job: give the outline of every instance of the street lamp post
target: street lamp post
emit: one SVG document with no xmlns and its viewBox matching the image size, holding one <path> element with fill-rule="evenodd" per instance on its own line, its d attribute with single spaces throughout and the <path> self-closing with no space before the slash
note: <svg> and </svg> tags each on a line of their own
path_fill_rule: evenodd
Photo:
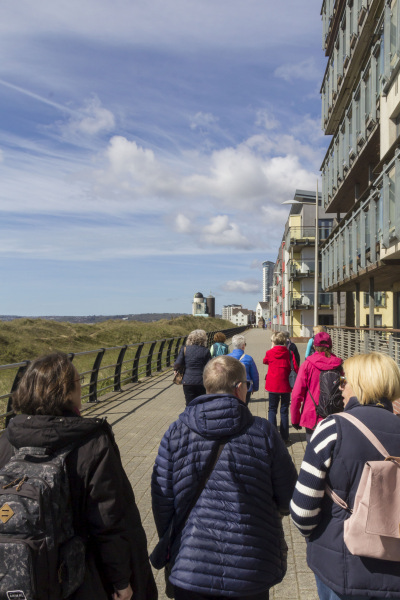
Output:
<svg viewBox="0 0 400 600">
<path fill-rule="evenodd" d="M 316 191 L 315 212 L 315 269 L 314 292 L 314 326 L 318 325 L 318 290 L 319 268 L 319 256 L 318 247 L 319 243 L 318 208 L 319 195 L 318 192 L 318 179 L 317 181 Z M 313 202 L 304 202 L 296 200 L 288 200 L 281 203 L 284 204 L 309 205 L 315 206 Z"/>
</svg>

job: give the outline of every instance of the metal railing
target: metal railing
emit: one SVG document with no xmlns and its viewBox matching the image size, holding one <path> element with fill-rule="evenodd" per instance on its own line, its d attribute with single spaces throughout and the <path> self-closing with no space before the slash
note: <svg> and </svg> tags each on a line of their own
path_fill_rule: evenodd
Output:
<svg viewBox="0 0 400 600">
<path fill-rule="evenodd" d="M 86 367 L 78 373 L 84 378 L 82 385 L 82 402 L 89 404 L 98 402 L 98 397 L 109 392 L 121 392 L 124 385 L 137 382 L 144 377 L 149 377 L 166 369 L 171 368 L 177 357 L 180 349 L 186 341 L 187 336 L 176 337 L 137 343 L 129 345 L 102 348 L 76 353 L 67 354 L 74 363 L 80 362 L 87 365 L 89 360 L 89 368 Z M 30 362 L 28 359 L 17 363 L 6 365 L 0 365 L 0 382 L 4 374 L 10 382 L 9 391 L 0 395 L 0 402 L 7 402 L 6 412 L 0 414 L 0 418 L 6 418 L 6 426 L 13 413 L 11 404 L 13 392 L 17 389 L 20 380 Z M 246 330 L 250 326 L 243 326 L 220 330 L 229 338 Z M 212 344 L 216 331 L 207 333 L 207 344 L 209 348 Z M 106 356 L 110 357 L 111 363 L 104 364 Z M 2 388 L 8 385 L 3 383 Z"/>
<path fill-rule="evenodd" d="M 400 366 L 400 330 L 383 328 L 364 328 L 344 327 L 328 326 L 327 331 L 332 338 L 333 350 L 340 358 L 347 359 L 355 354 L 366 353 L 377 351 L 387 355 L 394 359 L 396 363 Z"/>
<path fill-rule="evenodd" d="M 289 293 L 289 304 L 290 308 L 294 310 L 307 309 L 314 307 L 314 292 L 299 292 L 295 291 Z M 333 309 L 333 294 L 329 292 L 318 292 L 318 308 L 323 309 Z"/>
</svg>

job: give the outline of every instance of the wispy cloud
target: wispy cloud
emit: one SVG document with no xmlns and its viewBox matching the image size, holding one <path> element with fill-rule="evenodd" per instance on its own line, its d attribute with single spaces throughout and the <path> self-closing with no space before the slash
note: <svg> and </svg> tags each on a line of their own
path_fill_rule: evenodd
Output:
<svg viewBox="0 0 400 600">
<path fill-rule="evenodd" d="M 274 74 L 275 76 L 283 79 L 288 82 L 298 79 L 309 81 L 320 81 L 321 77 L 321 73 L 314 58 L 310 58 L 297 63 L 289 63 L 281 65 L 275 70 Z"/>
<path fill-rule="evenodd" d="M 230 280 L 221 286 L 222 290 L 226 292 L 234 293 L 247 294 L 251 294 L 260 293 L 262 288 L 260 281 L 253 278 L 249 278 L 245 280 Z"/>
</svg>

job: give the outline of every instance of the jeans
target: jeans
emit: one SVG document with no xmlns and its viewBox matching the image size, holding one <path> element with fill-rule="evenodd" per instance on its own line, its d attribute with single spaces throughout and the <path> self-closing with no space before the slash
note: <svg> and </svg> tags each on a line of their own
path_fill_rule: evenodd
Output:
<svg viewBox="0 0 400 600">
<path fill-rule="evenodd" d="M 289 419 L 288 417 L 290 401 L 290 393 L 277 393 L 269 392 L 269 400 L 268 421 L 272 423 L 277 428 L 277 421 L 276 417 L 279 404 L 281 401 L 280 414 L 280 433 L 284 441 L 287 441 L 289 438 Z"/>
<path fill-rule="evenodd" d="M 220 600 L 223 598 L 228 598 L 228 596 L 222 596 L 210 595 L 199 593 L 194 592 L 187 590 L 174 586 L 174 592 L 175 600 Z M 242 595 L 235 600 L 269 600 L 269 591 L 267 590 L 261 594 L 251 595 Z"/>
<path fill-rule="evenodd" d="M 320 600 L 379 600 L 375 597 L 368 596 L 342 594 L 338 594 L 335 592 L 324 583 L 315 575 L 318 593 Z"/>
</svg>

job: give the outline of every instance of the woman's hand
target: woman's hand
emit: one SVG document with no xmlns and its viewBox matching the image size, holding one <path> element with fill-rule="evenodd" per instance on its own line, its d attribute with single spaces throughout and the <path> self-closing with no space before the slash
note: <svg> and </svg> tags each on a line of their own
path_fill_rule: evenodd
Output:
<svg viewBox="0 0 400 600">
<path fill-rule="evenodd" d="M 128 587 L 124 589 L 120 590 L 115 590 L 115 593 L 112 594 L 112 599 L 115 600 L 131 600 L 133 595 L 133 591 L 130 585 L 128 585 Z"/>
</svg>

